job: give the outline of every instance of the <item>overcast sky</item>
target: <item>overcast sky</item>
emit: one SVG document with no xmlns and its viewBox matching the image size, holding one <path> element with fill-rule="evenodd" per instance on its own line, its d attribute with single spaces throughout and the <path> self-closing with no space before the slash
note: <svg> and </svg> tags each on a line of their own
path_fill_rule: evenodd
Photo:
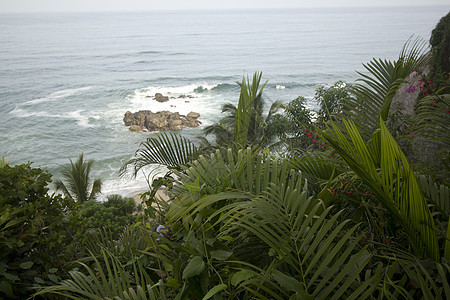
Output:
<svg viewBox="0 0 450 300">
<path fill-rule="evenodd" d="M 396 6 L 445 5 L 450 7 L 449 0 L 311 0 L 205 0 L 0 0 L 0 13 L 21 12 L 90 12 L 113 11 L 152 11 L 156 10 L 215 9 L 237 9 L 260 8 L 290 8 L 313 7 L 333 7 L 366 6 Z"/>
</svg>

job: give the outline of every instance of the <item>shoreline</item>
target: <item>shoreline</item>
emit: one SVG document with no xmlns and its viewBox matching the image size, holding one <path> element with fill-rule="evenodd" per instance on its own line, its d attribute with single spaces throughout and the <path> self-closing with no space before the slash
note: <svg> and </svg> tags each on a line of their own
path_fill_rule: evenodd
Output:
<svg viewBox="0 0 450 300">
<path fill-rule="evenodd" d="M 141 197 L 141 194 L 147 192 L 147 190 L 142 190 L 140 191 L 135 193 L 128 196 L 127 197 L 134 199 L 137 205 L 142 204 L 143 204 Z M 169 198 L 170 197 L 165 194 L 165 189 L 160 188 L 160 189 L 157 190 L 155 197 L 156 197 L 165 201 L 167 201 Z"/>
</svg>

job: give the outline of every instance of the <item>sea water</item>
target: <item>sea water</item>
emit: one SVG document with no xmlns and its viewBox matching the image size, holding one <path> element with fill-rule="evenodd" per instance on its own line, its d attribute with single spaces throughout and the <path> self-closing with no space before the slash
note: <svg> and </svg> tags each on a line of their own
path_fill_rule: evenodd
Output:
<svg viewBox="0 0 450 300">
<path fill-rule="evenodd" d="M 46 168 L 58 178 L 63 167 L 83 152 L 86 158 L 95 160 L 92 176 L 103 179 L 103 197 L 112 193 L 127 195 L 146 188 L 145 176 L 119 178 L 118 171 L 122 164 L 131 158 L 141 142 L 156 133 L 145 132 L 133 133 L 124 126 L 123 117 L 126 111 L 150 110 L 154 112 L 165 110 L 186 114 L 191 111 L 198 112 L 203 126 L 216 122 L 221 116 L 221 105 L 227 102 L 238 104 L 239 88 L 236 82 L 256 71 L 263 71 L 263 80 L 269 80 L 264 92 L 268 106 L 275 100 L 290 101 L 301 95 L 307 97 L 310 109 L 318 107 L 312 100 L 316 88 L 332 84 L 339 80 L 351 83 L 360 76 L 355 71 L 364 71 L 362 65 L 374 58 L 396 59 L 403 45 L 412 36 L 429 40 L 431 32 L 441 17 L 448 13 L 450 7 L 390 7 L 386 8 L 342 8 L 278 10 L 140 12 L 132 13 L 22 14 L 0 14 L 0 151 L 13 165 L 32 161 L 34 166 Z M 178 132 L 194 140 L 203 132 L 200 128 L 184 129 Z M 168 102 L 158 103 L 151 98 L 157 92 L 172 98 Z M 182 95 L 189 95 L 194 98 L 177 98 Z"/>
</svg>

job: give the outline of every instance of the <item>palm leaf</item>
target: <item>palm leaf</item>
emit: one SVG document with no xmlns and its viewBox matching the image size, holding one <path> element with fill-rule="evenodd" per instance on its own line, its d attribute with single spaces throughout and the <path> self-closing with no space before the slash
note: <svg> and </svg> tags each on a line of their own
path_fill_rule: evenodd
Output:
<svg viewBox="0 0 450 300">
<path fill-rule="evenodd" d="M 347 117 L 353 120 L 361 130 L 363 137 L 367 139 L 377 127 L 380 117 L 383 121 L 387 120 L 392 101 L 395 95 L 407 76 L 411 73 L 413 69 L 419 69 L 427 64 L 427 56 L 424 54 L 427 49 L 427 44 L 423 41 L 419 39 L 409 40 L 404 46 L 397 60 L 392 62 L 388 60 L 374 59 L 367 64 L 363 65 L 366 70 L 369 74 L 357 72 L 362 78 L 358 80 L 363 83 L 353 85 L 351 93 L 355 96 L 349 98 L 344 101 L 344 105 Z"/>
<path fill-rule="evenodd" d="M 337 222 L 342 212 L 330 215 L 331 207 L 325 208 L 321 202 L 307 197 L 307 185 L 302 185 L 302 179 L 299 173 L 291 169 L 289 160 L 278 161 L 253 152 L 249 149 L 241 150 L 236 154 L 230 149 L 225 153 L 218 151 L 207 158 L 202 156 L 192 163 L 180 180 L 184 183 L 188 182 L 196 185 L 200 194 L 197 198 L 177 198 L 168 213 L 170 223 L 183 220 L 183 224 L 190 224 L 190 229 L 197 232 L 220 228 L 219 236 L 234 235 L 252 235 L 272 249 L 280 259 L 280 263 L 265 270 L 259 280 L 245 283 L 246 289 L 256 295 L 268 294 L 274 297 L 285 289 L 285 285 L 275 278 L 292 278 L 295 288 L 286 295 L 297 293 L 303 289 L 308 294 L 321 298 L 350 296 L 359 297 L 372 288 L 371 284 L 364 284 L 363 288 L 355 289 L 362 280 L 361 273 L 371 257 L 364 249 L 360 250 L 358 246 L 360 238 L 355 238 L 354 234 L 359 225 L 353 225 L 348 231 L 344 231 L 351 221 Z M 215 206 L 217 208 L 199 224 L 196 217 L 207 209 Z M 376 278 L 367 278 L 372 284 L 380 278 L 378 273 Z M 176 195 L 181 195 L 182 185 Z M 286 268 L 292 271 L 285 273 Z"/>
<path fill-rule="evenodd" d="M 416 253 L 425 257 L 438 258 L 438 252 L 437 237 L 434 222 L 418 182 L 408 161 L 380 117 L 380 129 L 376 131 L 372 137 L 370 146 L 365 144 L 355 124 L 351 121 L 344 120 L 347 136 L 333 122 L 331 130 L 322 134 L 334 149 L 346 162 L 349 166 L 371 190 L 382 204 L 402 226 L 407 233 L 411 244 Z"/>
<path fill-rule="evenodd" d="M 450 101 L 450 94 L 443 95 L 437 95 L 424 97 L 418 102 L 417 109 L 417 134 L 426 139 L 426 143 L 422 143 L 426 146 L 428 144 L 435 147 L 437 146 L 439 150 L 448 153 L 450 145 L 450 137 L 448 133 L 450 130 L 449 105 Z"/>
<path fill-rule="evenodd" d="M 96 179 L 92 185 L 91 193 L 87 192 L 90 185 L 90 174 L 94 161 L 92 160 L 84 161 L 83 153 L 82 152 L 74 163 L 71 159 L 70 162 L 70 166 L 65 168 L 62 172 L 63 181 L 59 179 L 55 180 L 54 184 L 57 191 L 62 191 L 65 196 L 73 199 L 81 203 L 87 200 L 95 199 L 96 195 L 101 192 L 101 186 L 102 184 L 100 179 Z"/>
<path fill-rule="evenodd" d="M 343 234 L 343 228 L 347 226 L 348 220 L 337 224 L 341 212 L 329 216 L 330 208 L 326 209 L 319 215 L 315 214 L 323 204 L 318 203 L 307 213 L 314 199 L 307 197 L 306 185 L 302 187 L 301 178 L 288 180 L 286 184 L 272 185 L 268 192 L 261 196 L 239 192 L 234 192 L 247 196 L 248 200 L 230 204 L 216 213 L 221 215 L 220 222 L 224 222 L 221 230 L 224 235 L 234 231 L 236 227 L 253 234 L 273 249 L 280 261 L 279 269 L 284 269 L 288 266 L 292 274 L 281 273 L 276 268 L 269 272 L 274 279 L 281 285 L 277 287 L 281 290 L 288 288 L 292 292 L 322 298 L 338 299 L 344 295 L 356 297 L 372 287 L 367 283 L 362 289 L 354 289 L 353 285 L 360 279 L 360 273 L 370 259 L 370 255 L 364 250 L 357 251 L 359 238 L 354 238 L 354 233 L 359 225 L 355 225 Z M 224 197 L 239 197 L 236 195 L 223 195 Z"/>
<path fill-rule="evenodd" d="M 132 173 L 135 177 L 139 170 L 146 166 L 154 164 L 159 165 L 163 165 L 171 169 L 180 169 L 180 167 L 197 158 L 199 154 L 198 149 L 191 141 L 184 137 L 171 133 L 168 134 L 164 132 L 149 138 L 140 144 L 140 148 L 136 152 L 133 159 L 126 162 L 121 168 L 119 172 L 123 176 L 131 164 L 133 167 Z"/>
<path fill-rule="evenodd" d="M 87 274 L 79 271 L 68 271 L 71 279 L 65 280 L 53 286 L 43 288 L 33 296 L 48 294 L 57 294 L 72 299 L 91 299 L 95 300 L 106 299 L 133 299 L 137 300 L 152 299 L 159 299 L 157 288 L 161 283 L 154 284 L 146 273 L 142 266 L 139 262 L 133 262 L 132 267 L 133 272 L 130 274 L 120 263 L 115 256 L 106 251 L 103 251 L 103 264 L 94 256 L 92 257 L 94 261 L 94 269 L 85 264 L 80 262 Z"/>
<path fill-rule="evenodd" d="M 247 137 L 249 133 L 249 129 L 251 128 L 250 124 L 252 116 L 252 110 L 254 110 L 255 101 L 261 100 L 262 92 L 267 82 L 267 80 L 259 90 L 259 86 L 262 76 L 262 72 L 255 72 L 253 76 L 253 80 L 250 85 L 250 78 L 247 78 L 247 82 L 243 77 L 241 84 L 241 89 L 234 128 L 233 142 L 238 145 L 241 145 L 241 147 L 245 147 L 247 143 Z"/>
</svg>

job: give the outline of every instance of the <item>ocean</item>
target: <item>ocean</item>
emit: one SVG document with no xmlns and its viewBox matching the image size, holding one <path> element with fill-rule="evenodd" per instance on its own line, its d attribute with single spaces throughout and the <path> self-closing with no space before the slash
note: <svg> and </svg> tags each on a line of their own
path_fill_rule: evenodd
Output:
<svg viewBox="0 0 450 300">
<path fill-rule="evenodd" d="M 205 125 L 212 124 L 221 117 L 221 105 L 226 102 L 238 103 L 239 88 L 236 82 L 256 71 L 263 71 L 263 80 L 269 80 L 263 94 L 269 104 L 276 100 L 289 101 L 304 95 L 313 111 L 317 106 L 312 100 L 316 88 L 332 84 L 339 80 L 352 84 L 358 77 L 357 71 L 363 71 L 363 65 L 373 58 L 396 59 L 403 45 L 412 36 L 429 40 L 431 32 L 441 17 L 448 13 L 450 7 L 381 7 L 375 8 L 340 8 L 226 11 L 178 11 L 119 13 L 31 14 L 0 14 L 0 153 L 13 164 L 32 162 L 35 167 L 47 168 L 56 178 L 67 164 L 83 152 L 86 158 L 95 160 L 91 176 L 103 179 L 102 198 L 113 192 L 128 196 L 147 187 L 145 176 L 119 178 L 118 171 L 121 165 L 132 157 L 141 142 L 156 133 L 145 132 L 133 133 L 124 126 L 123 117 L 126 111 L 134 112 L 145 109 L 155 112 L 165 110 L 186 114 L 192 111 L 200 113 L 200 121 Z M 158 103 L 150 98 L 156 93 L 169 96 L 192 95 L 192 99 L 172 99 L 168 102 Z M 193 139 L 202 132 L 201 127 L 178 131 L 183 135 Z"/>
</svg>

